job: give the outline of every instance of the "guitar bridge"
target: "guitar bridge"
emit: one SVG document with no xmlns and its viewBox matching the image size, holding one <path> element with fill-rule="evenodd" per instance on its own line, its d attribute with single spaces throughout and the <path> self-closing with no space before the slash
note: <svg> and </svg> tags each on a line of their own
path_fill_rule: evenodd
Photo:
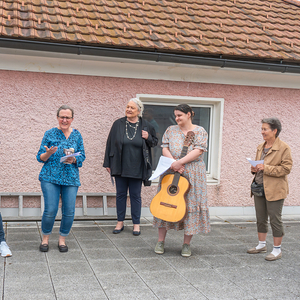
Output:
<svg viewBox="0 0 300 300">
<path fill-rule="evenodd" d="M 176 209 L 177 207 L 177 205 L 173 205 L 168 203 L 163 202 L 159 202 L 161 203 L 159 204 L 167 207 L 174 208 Z"/>
</svg>

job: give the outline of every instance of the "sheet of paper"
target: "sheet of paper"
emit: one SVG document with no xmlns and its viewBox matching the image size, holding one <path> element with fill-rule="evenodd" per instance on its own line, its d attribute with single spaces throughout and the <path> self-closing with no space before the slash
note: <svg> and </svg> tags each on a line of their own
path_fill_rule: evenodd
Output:
<svg viewBox="0 0 300 300">
<path fill-rule="evenodd" d="M 149 179 L 149 180 L 153 180 L 158 177 L 162 174 L 167 170 L 169 169 L 171 165 L 175 160 L 167 157 L 161 156 L 160 158 L 156 169 L 152 175 Z"/>
<path fill-rule="evenodd" d="M 249 158 L 246 158 L 250 164 L 254 167 L 255 167 L 259 164 L 263 164 L 264 162 L 264 160 L 254 161 Z"/>
<path fill-rule="evenodd" d="M 71 157 L 75 157 L 81 155 L 81 154 L 82 153 L 79 152 L 75 153 L 68 155 L 65 156 L 60 158 L 60 162 L 62 163 L 63 162 L 68 158 Z"/>
</svg>

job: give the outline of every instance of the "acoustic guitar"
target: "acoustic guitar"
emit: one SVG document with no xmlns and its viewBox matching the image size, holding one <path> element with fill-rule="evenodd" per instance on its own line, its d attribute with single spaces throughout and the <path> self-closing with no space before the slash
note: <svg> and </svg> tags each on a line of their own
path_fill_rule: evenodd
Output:
<svg viewBox="0 0 300 300">
<path fill-rule="evenodd" d="M 181 176 L 179 172 L 175 172 L 174 174 L 169 174 L 164 176 L 161 181 L 161 189 L 152 200 L 150 206 L 150 210 L 152 215 L 164 221 L 172 222 L 176 222 L 181 221 L 185 217 L 187 212 L 185 196 L 188 191 L 190 186 L 189 182 L 185 177 Z M 184 157 L 187 154 L 188 148 L 192 141 L 195 135 L 194 131 L 189 131 L 186 136 L 184 142 L 180 158 Z"/>
</svg>

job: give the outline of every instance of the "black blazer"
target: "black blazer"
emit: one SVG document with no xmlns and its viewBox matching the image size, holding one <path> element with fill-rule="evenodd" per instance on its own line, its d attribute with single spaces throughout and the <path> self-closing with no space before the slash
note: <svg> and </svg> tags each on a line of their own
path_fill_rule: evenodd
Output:
<svg viewBox="0 0 300 300">
<path fill-rule="evenodd" d="M 116 176 L 121 175 L 122 157 L 122 149 L 126 126 L 126 117 L 124 117 L 119 119 L 114 122 L 111 129 L 107 140 L 104 160 L 103 167 L 109 167 L 111 170 L 111 175 Z M 142 130 L 148 131 L 148 140 L 143 139 L 143 154 L 144 162 L 143 175 L 142 179 L 144 182 L 151 176 L 152 170 L 152 162 L 151 147 L 155 147 L 158 143 L 158 139 L 156 136 L 156 132 L 153 126 L 147 121 L 141 118 L 139 118 Z"/>
</svg>

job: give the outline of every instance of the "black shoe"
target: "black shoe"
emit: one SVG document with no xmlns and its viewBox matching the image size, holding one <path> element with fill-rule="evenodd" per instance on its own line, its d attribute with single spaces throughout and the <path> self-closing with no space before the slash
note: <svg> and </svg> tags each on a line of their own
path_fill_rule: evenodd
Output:
<svg viewBox="0 0 300 300">
<path fill-rule="evenodd" d="M 58 244 L 59 251 L 62 252 L 68 252 L 68 246 L 66 245 L 60 245 Z"/>
<path fill-rule="evenodd" d="M 49 245 L 47 244 L 40 244 L 39 249 L 41 252 L 48 252 L 49 248 Z"/>
<path fill-rule="evenodd" d="M 121 229 L 115 229 L 113 230 L 113 234 L 118 234 L 122 231 L 124 230 L 124 224 Z"/>
<path fill-rule="evenodd" d="M 135 236 L 139 236 L 141 233 L 141 231 L 133 231 L 133 235 Z"/>
</svg>

